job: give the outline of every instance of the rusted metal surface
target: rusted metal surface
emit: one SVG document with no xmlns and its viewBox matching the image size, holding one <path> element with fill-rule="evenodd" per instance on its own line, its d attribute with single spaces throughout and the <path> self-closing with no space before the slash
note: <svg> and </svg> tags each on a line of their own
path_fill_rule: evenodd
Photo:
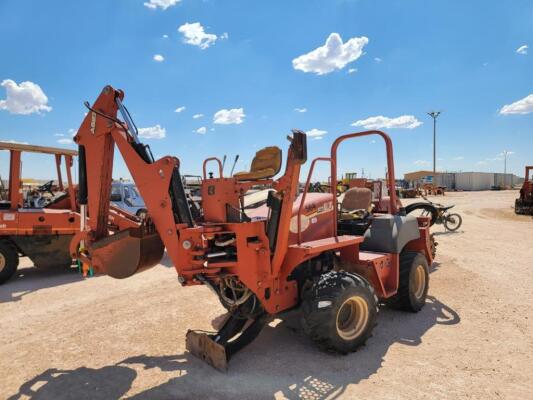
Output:
<svg viewBox="0 0 533 400">
<path fill-rule="evenodd" d="M 188 330 L 186 337 L 186 349 L 192 354 L 206 362 L 215 368 L 223 372 L 227 371 L 228 362 L 225 347 L 213 341 L 206 333 Z"/>
</svg>

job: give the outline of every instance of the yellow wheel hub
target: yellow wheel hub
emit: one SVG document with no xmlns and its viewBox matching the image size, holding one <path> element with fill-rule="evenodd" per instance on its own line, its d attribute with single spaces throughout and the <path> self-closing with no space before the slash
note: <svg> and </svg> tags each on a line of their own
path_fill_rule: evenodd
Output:
<svg viewBox="0 0 533 400">
<path fill-rule="evenodd" d="M 351 297 L 344 301 L 344 302 L 339 309 L 336 319 L 336 326 L 338 335 L 345 340 L 353 340 L 361 335 L 368 323 L 369 315 L 368 305 L 363 297 L 357 295 Z"/>
<path fill-rule="evenodd" d="M 5 268 L 6 264 L 6 260 L 3 254 L 0 253 L 0 272 Z"/>
<path fill-rule="evenodd" d="M 422 298 L 425 290 L 426 284 L 426 274 L 423 265 L 418 265 L 415 270 L 415 273 L 413 287 L 413 293 L 415 297 L 417 300 Z"/>
</svg>

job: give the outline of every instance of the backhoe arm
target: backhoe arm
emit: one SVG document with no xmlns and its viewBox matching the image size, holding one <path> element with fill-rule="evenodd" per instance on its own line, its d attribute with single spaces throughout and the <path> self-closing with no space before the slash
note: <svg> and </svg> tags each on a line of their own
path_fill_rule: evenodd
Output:
<svg viewBox="0 0 533 400">
<path fill-rule="evenodd" d="M 119 278 L 124 278 L 158 263 L 162 256 L 164 248 L 175 249 L 178 244 L 176 224 L 193 225 L 179 174 L 179 159 L 170 156 L 154 161 L 147 147 L 138 141 L 136 129 L 121 102 L 124 96 L 123 92 L 106 86 L 87 114 L 74 139 L 85 157 L 80 157 L 80 188 L 86 187 L 88 218 L 85 229 L 75 236 L 71 244 L 71 252 L 73 256 L 92 266 L 97 271 Z M 150 217 L 138 227 L 122 230 L 110 236 L 108 229 L 109 205 L 115 143 L 145 202 Z M 126 122 L 116 118 L 119 111 Z"/>
</svg>

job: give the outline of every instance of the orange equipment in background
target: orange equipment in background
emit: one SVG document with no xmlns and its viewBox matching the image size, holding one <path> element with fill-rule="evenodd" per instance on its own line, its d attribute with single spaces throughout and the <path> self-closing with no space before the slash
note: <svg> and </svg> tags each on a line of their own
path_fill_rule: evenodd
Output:
<svg viewBox="0 0 533 400">
<path fill-rule="evenodd" d="M 525 166 L 525 175 L 523 184 L 520 190 L 519 198 L 515 200 L 515 214 L 533 215 L 533 177 L 530 176 L 533 171 L 533 166 Z"/>
</svg>

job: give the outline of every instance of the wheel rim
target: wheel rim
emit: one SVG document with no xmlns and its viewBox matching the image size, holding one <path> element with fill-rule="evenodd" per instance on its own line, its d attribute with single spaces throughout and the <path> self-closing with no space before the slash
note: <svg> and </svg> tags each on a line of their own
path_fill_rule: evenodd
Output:
<svg viewBox="0 0 533 400">
<path fill-rule="evenodd" d="M 360 296 L 352 296 L 345 301 L 341 306 L 337 314 L 336 323 L 337 332 L 340 337 L 345 340 L 353 340 L 361 335 L 365 328 L 368 322 L 369 314 L 368 305 L 364 298 Z"/>
<path fill-rule="evenodd" d="M 1 273 L 4 268 L 5 268 L 6 262 L 4 255 L 0 253 L 0 271 Z"/>
<path fill-rule="evenodd" d="M 460 216 L 457 214 L 452 214 L 447 217 L 445 221 L 445 225 L 447 229 L 452 231 L 458 229 L 462 221 Z"/>
<path fill-rule="evenodd" d="M 424 293 L 425 288 L 426 284 L 426 277 L 425 270 L 423 266 L 424 265 L 419 265 L 416 267 L 413 288 L 413 293 L 416 299 L 421 299 Z"/>
</svg>

